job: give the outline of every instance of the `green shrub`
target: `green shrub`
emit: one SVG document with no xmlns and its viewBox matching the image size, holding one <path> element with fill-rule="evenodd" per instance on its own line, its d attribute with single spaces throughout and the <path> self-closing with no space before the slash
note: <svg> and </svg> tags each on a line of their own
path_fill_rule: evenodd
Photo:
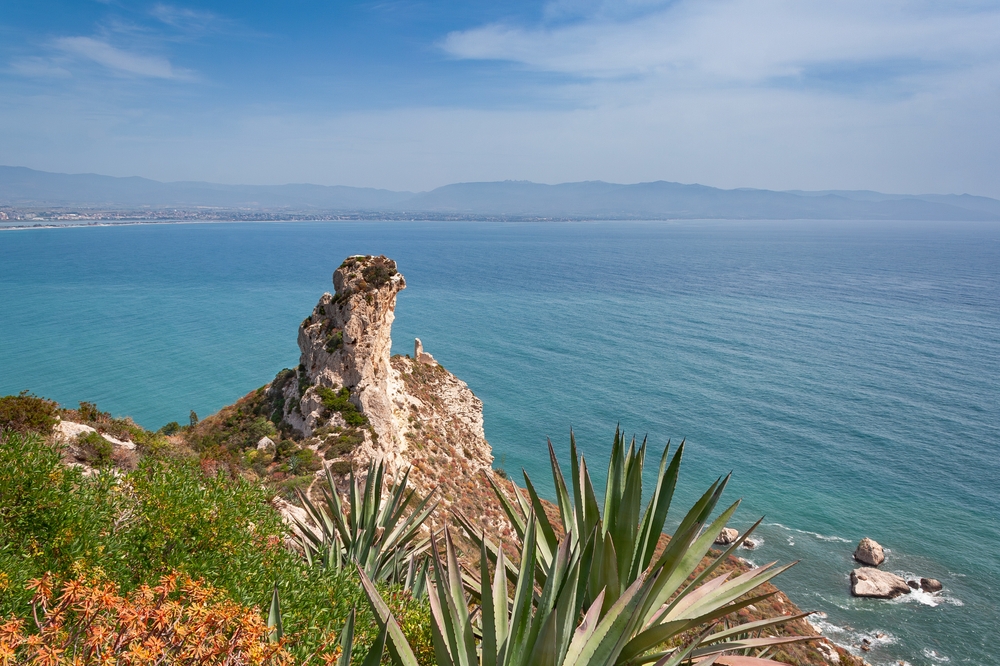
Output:
<svg viewBox="0 0 1000 666">
<path fill-rule="evenodd" d="M 181 431 L 181 426 L 177 421 L 173 421 L 166 424 L 157 431 L 159 433 L 168 436 L 173 435 Z"/>
<path fill-rule="evenodd" d="M 335 392 L 331 389 L 327 387 L 318 387 L 316 390 L 322 401 L 324 407 L 328 413 L 336 412 L 341 414 L 347 424 L 354 426 L 363 426 L 368 424 L 368 419 L 357 408 L 350 400 L 350 390 L 346 387 L 342 387 L 339 391 Z"/>
<path fill-rule="evenodd" d="M 105 467 L 112 464 L 113 444 L 96 432 L 81 433 L 77 438 L 76 443 L 81 450 L 85 462 L 94 467 Z"/>
<path fill-rule="evenodd" d="M 29 579 L 38 577 L 47 571 L 66 572 L 83 565 L 91 566 L 102 560 L 107 550 L 106 537 L 120 508 L 118 494 L 114 493 L 115 479 L 108 473 L 85 480 L 79 468 L 66 467 L 61 460 L 61 450 L 48 445 L 38 433 L 0 432 L 0 571 L 6 579 L 7 593 L 0 594 L 0 616 L 26 613 L 31 594 L 23 588 Z"/>
<path fill-rule="evenodd" d="M 331 354 L 343 347 L 344 342 L 343 337 L 343 330 L 336 330 L 330 334 L 326 341 L 325 348 L 326 351 Z"/>
<path fill-rule="evenodd" d="M 23 433 L 36 432 L 46 435 L 50 434 L 57 421 L 58 411 L 58 403 L 37 397 L 24 391 L 16 396 L 10 395 L 0 398 L 0 430 L 11 430 Z"/>
<path fill-rule="evenodd" d="M 375 257 L 370 264 L 362 270 L 362 276 L 365 282 L 371 287 L 376 289 L 389 282 L 392 277 L 397 273 L 394 263 L 381 257 Z"/>
</svg>

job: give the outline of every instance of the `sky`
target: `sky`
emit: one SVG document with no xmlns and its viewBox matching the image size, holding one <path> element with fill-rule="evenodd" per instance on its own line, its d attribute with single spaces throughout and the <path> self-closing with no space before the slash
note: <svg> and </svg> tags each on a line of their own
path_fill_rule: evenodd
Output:
<svg viewBox="0 0 1000 666">
<path fill-rule="evenodd" d="M 808 189 L 866 189 L 904 193 L 969 193 L 1000 198 L 1000 0 L 879 0 L 823 2 L 804 0 L 593 0 L 424 2 L 405 0 L 164 3 L 117 0 L 0 0 L 0 163 L 58 172 L 255 184 L 303 182 L 421 191 L 454 182 L 515 179 L 549 183 L 590 180 L 626 183 L 665 180 L 727 188 Z"/>
</svg>

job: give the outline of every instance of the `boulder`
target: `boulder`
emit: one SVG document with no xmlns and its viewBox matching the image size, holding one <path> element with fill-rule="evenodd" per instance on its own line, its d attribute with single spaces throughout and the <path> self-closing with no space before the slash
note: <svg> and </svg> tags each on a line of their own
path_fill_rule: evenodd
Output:
<svg viewBox="0 0 1000 666">
<path fill-rule="evenodd" d="M 887 599 L 891 599 L 910 592 L 910 588 L 905 580 L 897 575 L 870 567 L 864 567 L 853 570 L 850 577 L 851 583 L 851 592 L 853 596 Z"/>
<path fill-rule="evenodd" d="M 736 529 L 725 527 L 720 533 L 715 540 L 714 544 L 721 545 L 730 545 L 739 537 L 739 533 Z"/>
<path fill-rule="evenodd" d="M 749 550 L 754 550 L 759 546 L 761 542 L 752 538 L 748 538 L 741 544 L 741 548 Z"/>
<path fill-rule="evenodd" d="M 275 442 L 268 437 L 264 435 L 257 443 L 256 447 L 258 451 L 264 451 L 275 448 Z"/>
<path fill-rule="evenodd" d="M 941 591 L 943 589 L 943 585 L 938 579 L 920 578 L 920 588 L 924 591 L 930 593 Z"/>
<path fill-rule="evenodd" d="M 914 580 L 907 580 L 907 585 L 912 589 L 919 589 L 920 585 L 918 581 Z"/>
<path fill-rule="evenodd" d="M 884 552 L 882 546 L 873 540 L 866 537 L 860 541 L 853 555 L 855 560 L 872 567 L 877 567 L 885 561 Z"/>
</svg>

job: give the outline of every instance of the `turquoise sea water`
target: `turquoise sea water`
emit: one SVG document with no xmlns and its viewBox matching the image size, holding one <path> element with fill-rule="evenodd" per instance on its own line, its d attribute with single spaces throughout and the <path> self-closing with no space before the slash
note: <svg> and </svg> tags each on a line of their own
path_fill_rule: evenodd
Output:
<svg viewBox="0 0 1000 666">
<path fill-rule="evenodd" d="M 1000 624 L 1000 246 L 1000 227 L 890 223 L 745 222 L 492 224 L 387 222 L 169 225 L 0 231 L 0 395 L 27 389 L 70 405 L 84 399 L 154 429 L 193 410 L 204 416 L 270 380 L 279 369 L 297 364 L 296 328 L 330 284 L 331 272 L 348 253 L 384 253 L 396 259 L 410 286 L 398 298 L 394 351 L 410 353 L 414 336 L 484 400 L 487 437 L 508 472 L 524 468 L 548 489 L 546 439 L 550 436 L 565 459 L 570 426 L 600 477 L 615 425 L 649 438 L 654 447 L 688 438 L 678 506 L 689 504 L 717 475 L 735 471 L 727 496 L 742 499 L 737 528 L 765 515 L 762 547 L 745 556 L 756 562 L 802 560 L 778 582 L 800 606 L 827 614 L 817 621 L 835 641 L 851 645 L 869 636 L 876 646 L 865 658 L 876 664 L 996 664 L 1000 655 L 994 635 Z M 867 535 L 890 548 L 888 570 L 943 580 L 943 596 L 912 595 L 890 602 L 851 599 L 847 590 L 853 545 Z"/>
</svg>

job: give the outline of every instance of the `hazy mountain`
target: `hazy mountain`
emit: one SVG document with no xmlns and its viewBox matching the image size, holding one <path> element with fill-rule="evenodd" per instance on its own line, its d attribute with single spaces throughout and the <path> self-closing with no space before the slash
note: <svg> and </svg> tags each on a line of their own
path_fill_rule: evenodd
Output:
<svg viewBox="0 0 1000 666">
<path fill-rule="evenodd" d="M 366 188 L 304 184 L 292 184 L 276 186 L 228 185 L 201 182 L 161 182 L 138 177 L 114 177 L 92 174 L 61 174 L 38 171 L 22 167 L 0 167 L 0 204 L 27 206 L 74 206 L 128 208 L 206 207 L 227 208 L 349 210 L 386 209 L 401 201 L 413 197 L 412 193 Z"/>
<path fill-rule="evenodd" d="M 548 185 L 522 181 L 457 183 L 418 194 L 377 189 L 299 184 L 272 186 L 226 185 L 198 182 L 161 182 L 137 177 L 121 178 L 89 174 L 56 174 L 19 167 L 0 167 L 0 204 L 25 207 L 194 208 L 248 209 L 298 211 L 380 211 L 397 215 L 405 213 L 534 217 L 690 219 L 706 218 L 749 219 L 1000 220 L 1000 200 L 968 195 L 897 195 L 866 191 L 783 192 L 752 189 L 729 190 L 661 181 L 626 185 L 593 181 Z"/>
</svg>

